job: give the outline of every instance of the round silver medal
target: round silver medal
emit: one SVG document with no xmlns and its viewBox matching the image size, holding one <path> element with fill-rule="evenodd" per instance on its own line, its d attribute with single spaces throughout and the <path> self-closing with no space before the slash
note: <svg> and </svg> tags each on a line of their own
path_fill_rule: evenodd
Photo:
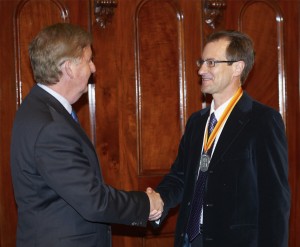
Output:
<svg viewBox="0 0 300 247">
<path fill-rule="evenodd" d="M 202 172 L 206 172 L 208 169 L 210 161 L 210 156 L 206 154 L 202 154 L 200 160 L 200 169 Z"/>
</svg>

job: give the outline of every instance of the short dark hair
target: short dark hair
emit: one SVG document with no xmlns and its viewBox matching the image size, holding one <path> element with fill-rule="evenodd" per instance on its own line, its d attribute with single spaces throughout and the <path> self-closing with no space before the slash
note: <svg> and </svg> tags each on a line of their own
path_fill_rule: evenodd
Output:
<svg viewBox="0 0 300 247">
<path fill-rule="evenodd" d="M 226 60 L 244 61 L 245 67 L 241 75 L 241 84 L 243 85 L 254 64 L 255 52 L 254 53 L 253 43 L 252 39 L 246 34 L 238 31 L 232 30 L 226 30 L 222 31 L 218 31 L 211 34 L 207 37 L 206 43 L 213 42 L 222 39 L 228 40 L 230 42 L 226 50 Z"/>
<path fill-rule="evenodd" d="M 80 27 L 67 23 L 58 23 L 47 27 L 40 31 L 37 35 L 31 42 L 29 46 L 29 55 L 35 81 L 44 84 L 54 84 L 58 82 L 62 74 L 60 66 L 67 60 L 75 60 L 82 57 L 83 49 L 92 44 L 92 38 L 91 34 Z"/>
</svg>

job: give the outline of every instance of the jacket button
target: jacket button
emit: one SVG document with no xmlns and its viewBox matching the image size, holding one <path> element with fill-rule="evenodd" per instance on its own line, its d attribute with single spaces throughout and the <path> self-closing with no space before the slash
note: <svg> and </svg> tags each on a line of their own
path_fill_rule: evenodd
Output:
<svg viewBox="0 0 300 247">
<path fill-rule="evenodd" d="M 215 205 L 211 203 L 209 203 L 205 205 L 208 207 L 213 207 Z"/>
</svg>

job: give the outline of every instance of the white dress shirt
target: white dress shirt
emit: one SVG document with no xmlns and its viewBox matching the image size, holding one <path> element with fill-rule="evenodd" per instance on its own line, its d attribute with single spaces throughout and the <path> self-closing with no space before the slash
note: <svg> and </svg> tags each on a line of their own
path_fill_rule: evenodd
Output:
<svg viewBox="0 0 300 247">
<path fill-rule="evenodd" d="M 46 91 L 54 97 L 64 106 L 67 111 L 71 114 L 72 110 L 72 107 L 68 101 L 62 96 L 53 90 L 49 87 L 43 84 L 39 83 L 37 83 L 37 85 Z"/>
</svg>

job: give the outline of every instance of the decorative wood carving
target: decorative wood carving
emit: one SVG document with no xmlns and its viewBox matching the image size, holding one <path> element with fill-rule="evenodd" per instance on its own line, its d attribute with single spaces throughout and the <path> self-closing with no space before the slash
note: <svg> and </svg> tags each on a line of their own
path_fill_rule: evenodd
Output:
<svg viewBox="0 0 300 247">
<path fill-rule="evenodd" d="M 118 3 L 118 1 L 116 0 L 95 0 L 94 11 L 96 19 L 97 24 L 101 27 L 99 28 L 106 28 L 106 26 L 110 23 L 111 23 L 113 15 L 114 15 L 115 8 L 117 7 Z"/>
<path fill-rule="evenodd" d="M 211 28 L 216 29 L 216 28 L 220 21 L 220 19 L 224 10 L 226 7 L 226 0 L 205 0 L 204 7 L 204 17 L 205 21 Z"/>
</svg>

